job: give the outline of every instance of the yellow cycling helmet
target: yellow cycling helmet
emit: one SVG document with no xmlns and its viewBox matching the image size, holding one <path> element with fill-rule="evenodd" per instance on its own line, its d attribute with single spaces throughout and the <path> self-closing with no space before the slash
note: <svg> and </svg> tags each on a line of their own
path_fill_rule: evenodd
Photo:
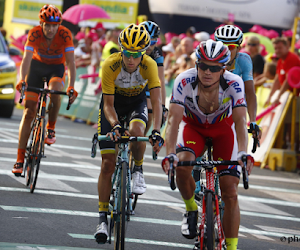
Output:
<svg viewBox="0 0 300 250">
<path fill-rule="evenodd" d="M 131 24 L 123 30 L 120 34 L 118 40 L 120 47 L 125 50 L 131 50 L 139 52 L 145 51 L 150 45 L 151 39 L 149 34 L 145 27 L 142 25 L 139 25 Z"/>
</svg>

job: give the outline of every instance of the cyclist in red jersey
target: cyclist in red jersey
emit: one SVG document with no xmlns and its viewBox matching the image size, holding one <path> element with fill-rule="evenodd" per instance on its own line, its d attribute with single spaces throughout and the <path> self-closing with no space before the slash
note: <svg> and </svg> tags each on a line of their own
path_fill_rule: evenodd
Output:
<svg viewBox="0 0 300 250">
<path fill-rule="evenodd" d="M 46 77 L 49 89 L 60 91 L 64 90 L 65 80 L 65 63 L 68 68 L 68 83 L 67 94 L 70 95 L 70 90 L 73 89 L 74 93 L 70 100 L 71 104 L 74 102 L 78 94 L 74 89 L 74 85 L 76 74 L 74 55 L 74 47 L 71 33 L 69 29 L 61 25 L 62 19 L 62 15 L 59 9 L 53 5 L 44 5 L 39 12 L 40 25 L 33 28 L 29 31 L 28 37 L 25 46 L 24 55 L 20 69 L 20 80 L 16 87 L 17 91 L 21 91 L 22 85 L 25 81 L 25 86 L 44 88 L 42 78 Z M 19 130 L 19 139 L 17 159 L 12 171 L 15 175 L 20 176 L 23 170 L 26 146 L 30 133 L 31 123 L 37 111 L 38 93 L 25 91 L 25 107 Z M 61 102 L 59 95 L 50 95 L 50 104 L 49 117 L 47 125 L 47 136 L 44 142 L 50 145 L 56 141 L 54 130 Z"/>
</svg>

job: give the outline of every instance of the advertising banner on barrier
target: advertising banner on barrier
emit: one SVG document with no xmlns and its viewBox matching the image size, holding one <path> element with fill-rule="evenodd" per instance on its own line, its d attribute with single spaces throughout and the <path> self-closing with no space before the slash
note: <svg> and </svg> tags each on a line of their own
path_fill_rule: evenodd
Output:
<svg viewBox="0 0 300 250">
<path fill-rule="evenodd" d="M 41 2 L 40 0 L 31 0 L 27 1 L 21 0 L 14 0 L 14 4 L 12 22 L 14 22 L 32 25 L 38 25 L 39 23 L 39 17 L 38 15 L 40 10 L 45 4 L 45 2 Z M 58 9 L 62 10 L 63 2 L 62 0 L 50 0 L 46 2 L 48 3 L 46 4 L 51 4 L 55 5 Z"/>
<path fill-rule="evenodd" d="M 172 15 L 173 14 L 187 16 L 193 16 L 197 17 L 210 18 L 214 20 L 227 20 L 229 16 L 234 17 L 234 21 L 246 23 L 250 23 L 270 26 L 273 27 L 291 29 L 294 19 L 299 13 L 299 0 L 231 0 L 188 0 L 190 1 L 182 0 L 149 0 L 149 6 L 151 14 L 152 13 Z"/>
<path fill-rule="evenodd" d="M 136 23 L 136 21 L 138 10 L 138 0 L 85 0 L 80 0 L 79 4 L 93 4 L 98 6 L 105 10 L 107 13 L 111 18 L 109 19 L 97 19 L 97 21 L 102 22 L 123 23 Z"/>
</svg>

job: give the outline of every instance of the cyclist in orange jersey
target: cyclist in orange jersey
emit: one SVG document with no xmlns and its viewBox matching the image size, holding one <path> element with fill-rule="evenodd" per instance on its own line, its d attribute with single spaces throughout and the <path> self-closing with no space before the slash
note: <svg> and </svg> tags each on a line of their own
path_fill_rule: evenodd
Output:
<svg viewBox="0 0 300 250">
<path fill-rule="evenodd" d="M 16 87 L 17 91 L 21 91 L 22 85 L 25 81 L 25 87 L 29 86 L 39 88 L 44 88 L 42 78 L 46 77 L 49 89 L 60 91 L 64 90 L 65 80 L 65 63 L 68 68 L 68 83 L 67 94 L 70 95 L 70 90 L 73 89 L 74 93 L 70 100 L 71 104 L 74 102 L 78 94 L 74 89 L 74 85 L 76 74 L 74 55 L 74 47 L 71 33 L 69 29 L 61 25 L 62 19 L 62 15 L 59 9 L 53 5 L 44 5 L 39 12 L 40 25 L 32 28 L 29 32 L 25 48 L 24 55 L 20 69 L 20 80 Z M 26 146 L 30 133 L 31 123 L 37 111 L 38 93 L 25 91 L 25 107 L 19 129 L 19 139 L 17 160 L 12 171 L 16 176 L 20 176 L 23 170 Z M 55 125 L 60 107 L 61 100 L 59 95 L 50 95 L 50 104 L 49 117 L 47 125 L 47 136 L 44 142 L 50 145 L 56 141 L 55 134 Z"/>
</svg>

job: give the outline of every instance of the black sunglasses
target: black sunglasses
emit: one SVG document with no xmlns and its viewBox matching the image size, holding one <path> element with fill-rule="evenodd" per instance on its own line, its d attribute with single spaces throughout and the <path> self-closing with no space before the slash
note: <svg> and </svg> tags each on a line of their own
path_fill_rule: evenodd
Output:
<svg viewBox="0 0 300 250">
<path fill-rule="evenodd" d="M 221 71 L 224 68 L 220 66 L 211 66 L 206 64 L 202 62 L 197 62 L 197 65 L 201 70 L 206 71 L 208 69 L 213 73 Z"/>
</svg>

